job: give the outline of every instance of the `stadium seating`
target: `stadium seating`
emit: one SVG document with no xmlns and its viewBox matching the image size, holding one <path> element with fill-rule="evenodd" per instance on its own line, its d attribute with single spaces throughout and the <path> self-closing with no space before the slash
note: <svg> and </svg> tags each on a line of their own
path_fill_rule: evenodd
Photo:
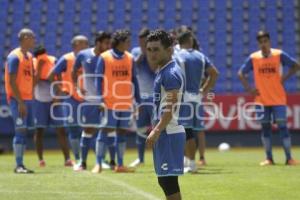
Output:
<svg viewBox="0 0 300 200">
<path fill-rule="evenodd" d="M 265 28 L 271 33 L 273 47 L 282 48 L 291 55 L 299 58 L 300 54 L 299 23 L 299 2 L 295 0 L 203 0 L 155 0 L 151 1 L 145 0 L 130 0 L 126 1 L 120 0 L 67 0 L 63 1 L 55 0 L 32 0 L 28 1 L 18 0 L 2 0 L 0 3 L 1 7 L 0 16 L 0 29 L 5 31 L 0 32 L 0 63 L 3 67 L 5 58 L 10 50 L 18 45 L 16 33 L 23 27 L 29 27 L 35 31 L 39 43 L 44 43 L 50 53 L 58 57 L 64 53 L 71 50 L 70 41 L 75 34 L 83 34 L 92 39 L 95 32 L 99 29 L 112 31 L 119 28 L 129 28 L 133 34 L 132 46 L 138 45 L 137 35 L 140 29 L 146 26 L 152 29 L 160 27 L 170 29 L 183 24 L 193 27 L 203 52 L 208 55 L 220 71 L 221 75 L 215 90 L 218 93 L 229 93 L 244 92 L 236 76 L 237 71 L 249 53 L 257 49 L 255 35 L 258 29 Z M 286 82 L 286 89 L 290 92 L 300 92 L 300 75 Z"/>
</svg>

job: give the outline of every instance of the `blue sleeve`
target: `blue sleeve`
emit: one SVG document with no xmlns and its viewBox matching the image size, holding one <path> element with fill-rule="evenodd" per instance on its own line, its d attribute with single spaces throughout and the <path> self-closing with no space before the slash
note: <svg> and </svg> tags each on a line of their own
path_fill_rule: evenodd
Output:
<svg viewBox="0 0 300 200">
<path fill-rule="evenodd" d="M 292 67 L 297 64 L 297 61 L 285 52 L 282 52 L 281 55 L 281 61 L 283 66 L 286 67 L 290 67 L 288 68 Z"/>
<path fill-rule="evenodd" d="M 61 74 L 61 73 L 66 71 L 67 67 L 67 62 L 65 58 L 63 57 L 61 57 L 57 62 L 55 66 L 53 71 L 55 75 Z"/>
<path fill-rule="evenodd" d="M 251 57 L 248 57 L 245 62 L 241 67 L 240 70 L 242 73 L 243 74 L 248 74 L 249 72 L 253 70 L 253 65 Z"/>
<path fill-rule="evenodd" d="M 19 64 L 19 60 L 17 56 L 15 55 L 11 55 L 9 56 L 8 56 L 7 60 L 8 70 L 9 74 L 12 74 L 17 73 Z"/>
<path fill-rule="evenodd" d="M 103 97 L 102 96 L 103 91 L 102 90 L 103 78 L 105 66 L 104 61 L 101 57 L 98 60 L 97 65 L 95 70 L 95 74 L 98 76 L 95 78 L 95 84 L 97 92 L 97 94 L 99 97 Z"/>
<path fill-rule="evenodd" d="M 177 73 L 175 71 L 172 71 L 164 73 L 163 77 L 162 84 L 166 91 L 177 89 L 180 89 L 182 85 L 182 81 L 183 81 L 181 76 Z"/>
<path fill-rule="evenodd" d="M 139 48 L 133 48 L 131 52 L 131 53 L 133 57 L 134 62 L 136 62 L 141 53 L 140 52 L 138 49 Z"/>
<path fill-rule="evenodd" d="M 82 61 L 84 58 L 84 57 L 83 53 L 78 53 L 80 54 L 77 54 L 74 65 L 74 69 L 77 70 L 81 68 L 82 66 Z"/>
<path fill-rule="evenodd" d="M 135 68 L 134 64 L 133 62 L 132 73 L 132 81 L 134 85 L 134 93 L 135 99 L 138 104 L 142 103 L 141 102 L 140 92 L 139 85 L 136 75 L 137 75 L 136 70 L 136 66 Z"/>
<path fill-rule="evenodd" d="M 209 58 L 205 56 L 204 59 L 204 63 L 205 61 L 204 65 L 205 71 L 209 68 L 213 66 L 213 65 Z"/>
</svg>

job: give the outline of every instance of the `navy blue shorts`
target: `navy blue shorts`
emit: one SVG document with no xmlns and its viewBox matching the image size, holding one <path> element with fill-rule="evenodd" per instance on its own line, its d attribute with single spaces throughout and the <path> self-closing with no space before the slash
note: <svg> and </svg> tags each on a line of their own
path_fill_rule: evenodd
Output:
<svg viewBox="0 0 300 200">
<path fill-rule="evenodd" d="M 162 132 L 156 143 L 154 145 L 153 151 L 153 155 L 155 171 L 158 177 L 163 176 L 176 176 L 181 175 L 183 174 L 184 164 L 184 156 L 185 138 L 186 136 L 184 132 L 179 133 L 167 134 L 166 132 Z"/>
<path fill-rule="evenodd" d="M 182 104 L 180 110 L 180 124 L 184 126 L 186 128 L 190 128 L 196 131 L 201 131 L 205 130 L 204 119 L 203 121 L 204 114 L 204 110 L 202 105 L 198 103 L 194 102 L 186 102 Z"/>
<path fill-rule="evenodd" d="M 18 102 L 13 98 L 12 97 L 9 103 L 9 104 L 12 115 L 13 121 L 14 121 L 14 125 L 16 130 L 21 129 L 32 129 L 34 128 L 34 124 L 33 119 L 34 119 L 33 114 L 33 100 L 24 100 L 25 106 L 26 106 L 27 114 L 25 117 L 21 118 L 18 109 Z"/>
<path fill-rule="evenodd" d="M 260 123 L 277 122 L 287 121 L 287 106 L 283 105 L 273 106 L 265 106 L 257 105 L 256 108 L 256 115 L 257 119 Z"/>
</svg>

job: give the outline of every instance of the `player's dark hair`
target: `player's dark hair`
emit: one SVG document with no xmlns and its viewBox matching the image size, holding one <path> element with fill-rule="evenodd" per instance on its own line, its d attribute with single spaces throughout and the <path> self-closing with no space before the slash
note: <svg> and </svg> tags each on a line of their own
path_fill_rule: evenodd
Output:
<svg viewBox="0 0 300 200">
<path fill-rule="evenodd" d="M 101 42 L 106 39 L 111 39 L 111 34 L 107 32 L 104 31 L 100 31 L 96 33 L 95 41 L 95 45 L 97 42 Z"/>
<path fill-rule="evenodd" d="M 172 46 L 173 44 L 173 40 L 170 34 L 163 30 L 159 29 L 156 30 L 151 32 L 150 33 L 147 38 L 146 42 L 160 41 L 160 42 L 164 48 L 167 48 Z"/>
<path fill-rule="evenodd" d="M 125 29 L 122 29 L 118 30 L 112 34 L 112 48 L 116 48 L 120 43 L 126 41 L 130 36 L 130 31 Z"/>
<path fill-rule="evenodd" d="M 262 38 L 266 37 L 266 38 L 270 39 L 270 35 L 267 31 L 261 30 L 259 31 L 258 32 L 256 36 L 257 41 L 258 41 Z"/>
<path fill-rule="evenodd" d="M 138 36 L 140 37 L 138 38 L 143 38 L 147 37 L 150 33 L 150 30 L 147 28 L 142 28 L 140 31 Z"/>
<path fill-rule="evenodd" d="M 45 47 L 43 45 L 39 45 L 35 47 L 33 51 L 33 53 L 34 57 L 38 57 L 38 56 L 46 53 L 47 52 Z"/>
<path fill-rule="evenodd" d="M 178 36 L 178 37 L 177 39 L 180 45 L 184 44 L 188 42 L 189 42 L 190 38 L 193 38 L 193 35 L 191 31 L 187 30 L 183 32 Z"/>
</svg>

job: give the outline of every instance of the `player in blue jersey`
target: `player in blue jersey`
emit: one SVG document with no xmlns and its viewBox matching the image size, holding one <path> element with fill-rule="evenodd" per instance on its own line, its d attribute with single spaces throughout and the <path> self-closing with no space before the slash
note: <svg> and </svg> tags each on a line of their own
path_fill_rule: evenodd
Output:
<svg viewBox="0 0 300 200">
<path fill-rule="evenodd" d="M 55 99 L 63 99 L 63 101 L 53 105 L 54 109 L 57 106 L 62 106 L 64 122 L 67 129 L 68 134 L 71 148 L 75 157 L 75 160 L 80 161 L 80 139 L 81 129 L 78 124 L 77 113 L 77 109 L 79 105 L 83 100 L 79 95 L 74 86 L 72 79 L 72 69 L 74 65 L 76 56 L 80 51 L 88 47 L 88 39 L 82 35 L 78 35 L 73 38 L 71 42 L 73 51 L 63 55 L 58 61 L 55 66 L 53 70 L 51 71 L 49 79 L 54 80 L 55 75 L 60 82 L 59 87 L 55 87 L 59 94 L 56 95 Z M 56 115 L 52 117 L 57 117 Z"/>
<path fill-rule="evenodd" d="M 211 90 L 215 83 L 218 75 L 218 71 L 204 54 L 197 50 L 193 49 L 193 35 L 191 31 L 187 30 L 178 35 L 178 41 L 180 46 L 180 50 L 177 54 L 177 58 L 184 72 L 186 80 L 186 90 L 184 96 L 184 103 L 181 108 L 181 120 L 182 124 L 185 128 L 187 141 L 186 144 L 186 156 L 188 160 L 186 171 L 197 172 L 196 162 L 195 164 L 196 144 L 194 134 L 194 132 L 201 134 L 204 129 L 203 112 L 203 108 L 201 104 L 202 98 L 206 96 L 209 91 Z M 205 75 L 208 77 L 206 82 L 203 85 L 203 80 L 205 79 Z"/>
<path fill-rule="evenodd" d="M 20 31 L 18 35 L 19 43 L 20 46 L 9 53 L 6 63 L 5 68 L 5 89 L 8 102 L 12 115 L 14 122 L 15 130 L 15 134 L 13 140 L 13 148 L 15 157 L 16 165 L 14 172 L 19 174 L 28 173 L 33 173 L 33 171 L 28 169 L 24 166 L 23 161 L 24 154 L 26 147 L 26 141 L 28 129 L 33 128 L 33 87 L 34 83 L 33 66 L 33 62 L 32 55 L 29 51 L 34 47 L 35 41 L 35 35 L 32 30 L 24 28 Z"/>
<path fill-rule="evenodd" d="M 184 127 L 179 124 L 179 113 L 184 91 L 184 78 L 182 70 L 172 58 L 173 52 L 173 41 L 170 35 L 166 32 L 162 30 L 158 30 L 151 32 L 147 39 L 147 54 L 156 66 L 158 66 L 158 71 L 154 83 L 154 99 L 155 109 L 153 121 L 154 127 L 147 138 L 146 143 L 153 148 L 153 154 L 155 170 L 158 177 L 158 181 L 168 200 L 181 200 L 181 195 L 178 180 L 178 176 L 183 174 L 183 164 L 185 140 L 185 132 Z"/>
<path fill-rule="evenodd" d="M 100 113 L 96 89 L 94 82 L 95 82 L 95 68 L 101 53 L 109 49 L 111 44 L 111 35 L 108 33 L 103 31 L 99 31 L 96 36 L 95 41 L 95 46 L 81 51 L 77 54 L 74 66 L 72 71 L 72 75 L 74 84 L 80 91 L 85 101 L 80 106 L 78 111 L 80 116 L 79 123 L 83 128 L 80 145 L 81 147 L 81 159 L 79 164 L 74 166 L 74 170 L 77 171 L 85 170 L 88 153 L 90 147 L 93 139 L 93 135 L 97 132 L 100 122 Z M 78 77 L 78 71 L 82 69 L 82 75 Z"/>
<path fill-rule="evenodd" d="M 139 47 L 132 48 L 132 53 L 135 63 L 137 73 L 137 77 L 139 84 L 141 99 L 141 104 L 137 118 L 137 130 L 136 141 L 138 152 L 138 159 L 131 163 L 129 167 L 135 167 L 140 165 L 144 163 L 145 142 L 148 134 L 151 127 L 151 119 L 153 111 L 153 85 L 155 77 L 155 68 L 151 65 L 150 65 L 146 56 L 146 39 L 150 32 L 150 30 L 144 27 L 139 34 Z"/>
</svg>

